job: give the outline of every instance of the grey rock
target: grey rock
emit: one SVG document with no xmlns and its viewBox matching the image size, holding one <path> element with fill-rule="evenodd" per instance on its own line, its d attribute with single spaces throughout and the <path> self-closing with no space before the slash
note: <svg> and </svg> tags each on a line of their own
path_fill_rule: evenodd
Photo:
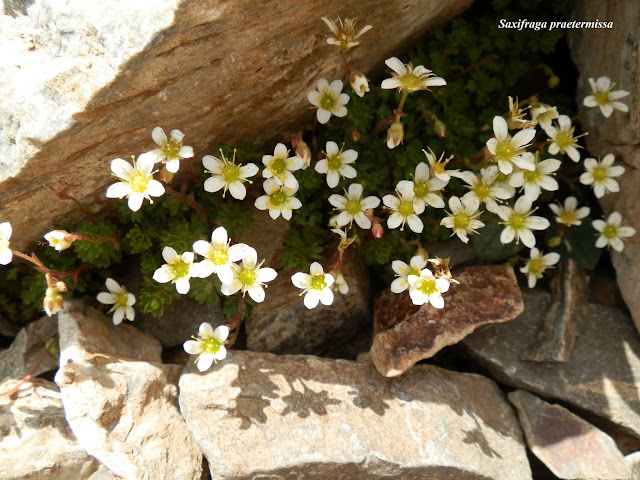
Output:
<svg viewBox="0 0 640 480">
<path fill-rule="evenodd" d="M 319 480 L 359 480 L 389 478 L 400 480 L 494 480 L 532 479 L 522 437 L 514 413 L 495 384 L 483 376 L 456 373 L 428 365 L 418 365 L 401 377 L 390 379 L 380 376 L 371 363 L 324 359 L 311 356 L 283 356 L 247 351 L 231 351 L 226 359 L 204 374 L 187 368 L 180 379 L 180 406 L 188 427 L 209 462 L 213 478 L 224 480 L 313 478 Z"/>
<path fill-rule="evenodd" d="M 585 96 L 591 93 L 588 79 L 607 75 L 616 85 L 614 90 L 626 90 L 631 94 L 621 99 L 629 108 L 629 114 L 615 110 L 611 116 L 605 119 L 596 107 L 580 117 L 584 130 L 590 133 L 584 138 L 589 151 L 594 155 L 602 157 L 610 153 L 623 162 L 626 172 L 618 180 L 620 192 L 606 195 L 599 200 L 607 215 L 613 211 L 619 212 L 628 225 L 640 232 L 640 131 L 640 99 L 637 94 L 640 89 L 640 33 L 637 28 L 640 23 L 640 3 L 610 0 L 601 2 L 581 0 L 576 4 L 575 18 L 580 19 L 605 19 L 614 23 L 614 28 L 592 29 L 572 29 L 569 34 L 572 56 L 579 72 L 577 102 L 581 106 Z M 622 295 L 632 314 L 636 327 L 640 332 L 640 233 L 625 240 L 625 249 L 621 252 L 611 251 L 612 261 L 617 273 L 617 279 Z"/>
<path fill-rule="evenodd" d="M 356 336 L 361 327 L 370 321 L 370 289 L 368 272 L 359 259 L 351 252 L 347 252 L 341 270 L 349 287 L 349 293 L 345 295 L 335 292 L 333 304 L 329 306 L 319 305 L 312 310 L 304 306 L 301 290 L 292 284 L 291 277 L 295 270 L 282 271 L 274 281 L 269 284 L 265 300 L 254 308 L 245 324 L 248 349 L 283 354 L 323 354 L 330 350 L 337 344 L 347 342 Z"/>
<path fill-rule="evenodd" d="M 640 340 L 629 317 L 619 309 L 595 304 L 589 305 L 589 313 L 581 328 L 570 361 L 562 363 L 521 361 L 521 355 L 542 327 L 544 316 L 550 305 L 550 296 L 547 292 L 533 291 L 524 294 L 524 311 L 521 316 L 507 323 L 492 325 L 480 329 L 464 339 L 462 343 L 467 348 L 472 357 L 488 370 L 493 378 L 500 382 L 530 391 L 544 397 L 563 401 L 601 419 L 607 420 L 613 425 L 636 438 L 640 438 L 640 387 L 636 381 L 640 376 Z"/>
<path fill-rule="evenodd" d="M 124 158 L 156 148 L 149 135 L 156 125 L 185 132 L 185 144 L 195 148 L 197 165 L 209 146 L 225 141 L 232 144 L 246 138 L 272 139 L 291 126 L 312 119 L 305 93 L 322 77 L 332 79 L 341 77 L 343 65 L 336 48 L 325 44 L 329 31 L 319 17 L 338 12 L 374 26 L 350 58 L 359 69 L 368 74 L 373 68 L 382 69 L 384 60 L 429 29 L 452 18 L 471 5 L 471 0 L 433 0 L 401 4 L 394 0 L 361 1 L 255 2 L 250 0 L 226 1 L 157 0 L 151 9 L 146 3 L 109 0 L 104 2 L 32 0 L 0 17 L 0 54 L 4 59 L 0 82 L 5 87 L 0 98 L 0 180 L 0 217 L 14 226 L 14 246 L 21 249 L 38 239 L 52 223 L 75 209 L 73 202 L 57 201 L 45 184 L 60 192 L 69 193 L 86 205 L 104 205 L 106 187 L 113 182 L 108 165 L 112 158 Z"/>
<path fill-rule="evenodd" d="M 509 400 L 516 408 L 529 448 L 557 477 L 567 480 L 612 480 L 631 479 L 631 472 L 622 454 L 618 449 L 613 439 L 600 430 L 563 407 L 550 404 L 523 390 L 519 390 L 508 394 Z"/>
<path fill-rule="evenodd" d="M 639 452 L 635 452 L 624 457 L 631 470 L 632 477 L 630 478 L 634 479 L 640 478 L 640 450 Z"/>
<path fill-rule="evenodd" d="M 0 396 L 0 463 L 2 467 L 0 475 L 3 480 L 40 480 L 45 479 L 68 480 L 115 480 L 113 474 L 86 453 L 84 449 L 78 442 L 66 422 L 58 388 L 54 383 L 41 379 L 34 379 L 21 385 L 12 396 Z M 6 392 L 12 389 L 22 381 L 22 377 L 11 377 L 0 384 L 0 392 Z"/>
<path fill-rule="evenodd" d="M 87 309 L 89 315 L 83 318 L 81 308 L 77 303 L 73 313 L 60 316 L 61 367 L 54 379 L 60 388 L 66 417 L 72 430 L 84 448 L 117 475 L 126 480 L 149 480 L 163 478 L 178 478 L 182 480 L 200 480 L 202 473 L 202 457 L 186 428 L 177 406 L 177 382 L 183 367 L 136 360 L 131 349 L 138 347 L 140 357 L 159 358 L 159 344 L 154 338 L 140 332 L 136 335 L 130 330 L 136 330 L 122 325 L 114 327 L 109 319 L 100 316 L 92 309 Z M 145 350 L 144 341 L 151 343 L 152 348 Z M 110 337 L 108 341 L 97 337 L 106 334 Z M 111 351 L 118 349 L 124 351 L 127 356 Z"/>
<path fill-rule="evenodd" d="M 48 371 L 58 369 L 58 359 L 46 351 L 45 345 L 46 341 L 57 336 L 57 317 L 45 317 L 29 324 L 20 331 L 9 348 L 0 352 L 0 381 L 10 376 L 26 376 L 34 369 L 44 355 L 44 359 L 38 368 L 31 375 L 36 376 Z"/>
</svg>

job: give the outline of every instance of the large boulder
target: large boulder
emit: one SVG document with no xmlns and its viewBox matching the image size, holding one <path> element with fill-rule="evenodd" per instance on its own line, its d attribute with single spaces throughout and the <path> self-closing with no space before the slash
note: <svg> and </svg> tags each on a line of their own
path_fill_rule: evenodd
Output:
<svg viewBox="0 0 640 480">
<path fill-rule="evenodd" d="M 412 3 L 398 0 L 294 1 L 271 2 L 206 0 L 159 0 L 151 4 L 143 2 L 34 0 L 29 2 L 5 2 L 0 22 L 0 55 L 3 59 L 0 100 L 0 218 L 14 225 L 13 245 L 21 248 L 39 237 L 54 221 L 75 207 L 72 202 L 57 201 L 49 187 L 86 203 L 103 203 L 107 185 L 112 182 L 108 163 L 115 157 L 125 158 L 154 148 L 150 135 L 152 127 L 179 128 L 186 134 L 185 145 L 194 146 L 197 164 L 212 143 L 235 142 L 250 136 L 269 140 L 286 128 L 311 117 L 306 96 L 321 76 L 331 79 L 342 77 L 343 62 L 337 48 L 325 44 L 329 31 L 319 17 L 358 17 L 361 25 L 373 25 L 351 57 L 358 68 L 367 73 L 430 28 L 450 19 L 471 5 L 471 0 L 431 0 Z"/>
<path fill-rule="evenodd" d="M 578 0 L 575 13 L 575 18 L 613 22 L 614 28 L 571 30 L 569 37 L 573 59 L 579 71 L 577 102 L 581 106 L 585 96 L 591 93 L 588 79 L 607 75 L 616 85 L 614 90 L 623 89 L 632 94 L 620 100 L 629 106 L 629 113 L 616 111 L 605 120 L 597 107 L 581 116 L 582 127 L 590 133 L 584 138 L 591 154 L 603 157 L 611 152 L 622 162 L 627 171 L 619 179 L 620 193 L 606 195 L 600 200 L 606 212 L 616 211 L 639 233 L 626 240 L 624 250 L 619 253 L 611 251 L 613 264 L 617 272 L 618 283 L 624 299 L 631 311 L 636 325 L 640 331 L 640 194 L 640 109 L 640 32 L 638 28 L 640 21 L 640 3 L 611 0 L 596 2 L 585 0 Z"/>
</svg>

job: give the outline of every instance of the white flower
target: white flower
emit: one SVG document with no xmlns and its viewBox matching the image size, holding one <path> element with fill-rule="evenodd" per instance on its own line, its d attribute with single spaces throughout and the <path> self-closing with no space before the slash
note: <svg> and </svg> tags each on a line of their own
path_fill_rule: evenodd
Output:
<svg viewBox="0 0 640 480">
<path fill-rule="evenodd" d="M 276 278 L 277 274 L 275 270 L 271 268 L 260 268 L 262 263 L 257 266 L 257 253 L 254 248 L 248 247 L 248 251 L 242 260 L 242 264 L 233 264 L 233 278 L 231 284 L 223 284 L 220 291 L 226 296 L 232 295 L 242 289 L 243 297 L 248 291 L 250 298 L 259 303 L 264 300 L 265 294 L 263 288 L 264 284 Z"/>
<path fill-rule="evenodd" d="M 226 195 L 227 188 L 235 199 L 242 200 L 246 197 L 246 188 L 242 183 L 249 181 L 248 178 L 254 176 L 260 169 L 252 163 L 242 166 L 235 164 L 235 156 L 236 152 L 234 148 L 234 155 L 231 162 L 226 159 L 221 149 L 220 151 L 221 159 L 210 155 L 203 156 L 202 163 L 206 169 L 204 173 L 209 173 L 213 175 L 204 182 L 204 190 L 208 192 L 216 192 L 223 188 L 223 197 Z"/>
<path fill-rule="evenodd" d="M 266 194 L 257 198 L 253 206 L 260 210 L 267 210 L 271 218 L 275 220 L 282 214 L 283 219 L 290 220 L 292 216 L 292 210 L 300 208 L 303 204 L 298 199 L 293 196 L 297 191 L 299 187 L 290 188 L 285 185 L 279 185 L 274 178 L 269 178 L 262 184 Z"/>
<path fill-rule="evenodd" d="M 402 231 L 406 222 L 410 229 L 415 233 L 422 233 L 424 226 L 418 215 L 424 212 L 424 205 L 418 202 L 414 202 L 414 191 L 413 182 L 407 181 L 402 181 L 397 184 L 396 195 L 385 195 L 382 200 L 385 206 L 393 212 L 387 220 L 387 225 L 390 230 L 399 227 Z"/>
<path fill-rule="evenodd" d="M 338 271 L 336 274 L 334 286 L 334 290 L 338 290 L 341 294 L 346 295 L 349 291 L 349 287 L 342 273 Z"/>
<path fill-rule="evenodd" d="M 423 305 L 430 302 L 432 306 L 439 309 L 444 307 L 444 301 L 441 294 L 449 290 L 450 282 L 444 278 L 436 278 L 427 267 L 421 271 L 419 276 L 413 275 L 408 275 L 409 291 L 410 297 L 415 305 Z"/>
<path fill-rule="evenodd" d="M 365 93 L 370 92 L 368 80 L 365 75 L 357 71 L 353 71 L 350 76 L 350 84 L 355 93 L 360 97 L 363 97 Z"/>
<path fill-rule="evenodd" d="M 196 365 L 199 371 L 203 372 L 207 370 L 211 367 L 212 363 L 223 360 L 226 356 L 226 348 L 223 346 L 229 334 L 229 328 L 225 325 L 220 325 L 214 331 L 209 323 L 203 322 L 199 328 L 198 337 L 191 337 L 195 340 L 189 340 L 184 343 L 183 347 L 186 352 L 193 355 L 199 355 L 196 361 Z"/>
<path fill-rule="evenodd" d="M 415 209 L 416 213 L 422 213 L 427 204 L 436 208 L 444 208 L 444 201 L 438 192 L 445 187 L 448 182 L 440 178 L 430 178 L 429 168 L 426 163 L 420 162 L 416 167 L 415 174 L 412 181 L 403 180 L 398 183 L 397 189 L 408 192 L 411 186 L 413 193 L 413 201 L 415 205 Z"/>
<path fill-rule="evenodd" d="M 544 104 L 540 103 L 535 103 L 537 104 L 532 105 L 530 109 L 531 117 L 534 124 L 538 124 L 544 128 L 547 126 L 551 125 L 552 119 L 556 119 L 559 115 L 557 111 L 557 107 Z"/>
<path fill-rule="evenodd" d="M 262 176 L 267 179 L 272 178 L 276 181 L 278 185 L 284 185 L 292 189 L 298 190 L 298 182 L 292 172 L 303 168 L 304 164 L 304 160 L 298 156 L 288 157 L 289 152 L 284 144 L 278 143 L 274 150 L 274 155 L 264 155 L 262 161 L 266 168 L 262 171 Z"/>
<path fill-rule="evenodd" d="M 165 190 L 162 184 L 152 178 L 153 174 L 152 170 L 155 162 L 154 156 L 149 152 L 139 156 L 136 163 L 135 159 L 132 166 L 127 162 L 119 158 L 115 159 L 111 162 L 111 169 L 114 175 L 121 179 L 121 181 L 110 186 L 105 194 L 109 198 L 119 198 L 128 197 L 128 207 L 134 212 L 139 210 L 145 198 L 153 203 L 150 197 L 158 197 L 164 194 Z"/>
<path fill-rule="evenodd" d="M 624 173 L 625 168 L 621 166 L 613 166 L 614 158 L 614 154 L 608 154 L 599 162 L 592 158 L 585 159 L 584 164 L 586 172 L 581 175 L 579 179 L 582 184 L 587 185 L 591 185 L 597 198 L 600 198 L 609 192 L 619 192 L 619 184 L 611 177 L 618 177 Z"/>
<path fill-rule="evenodd" d="M 556 222 L 564 225 L 568 227 L 581 225 L 581 220 L 590 214 L 590 209 L 587 207 L 578 208 L 578 203 L 576 198 L 572 196 L 565 198 L 564 205 L 549 204 L 549 207 L 556 216 L 555 217 Z"/>
<path fill-rule="evenodd" d="M 380 199 L 374 196 L 370 196 L 363 199 L 363 188 L 361 184 L 355 183 L 348 186 L 348 190 L 345 190 L 345 195 L 332 194 L 328 199 L 332 206 L 341 211 L 335 218 L 335 223 L 337 227 L 342 227 L 348 224 L 351 225 L 355 221 L 360 228 L 367 229 L 371 229 L 371 220 L 366 216 L 365 211 L 378 207 L 380 203 Z"/>
<path fill-rule="evenodd" d="M 515 238 L 517 243 L 521 240 L 524 245 L 530 248 L 535 246 L 536 240 L 534 235 L 531 230 L 544 230 L 550 226 L 549 221 L 543 217 L 533 216 L 534 209 L 531 211 L 532 201 L 524 195 L 517 199 L 513 208 L 506 206 L 500 206 L 496 213 L 505 221 L 500 223 L 506 226 L 500 236 L 501 243 L 506 244 L 512 242 Z"/>
<path fill-rule="evenodd" d="M 110 293 L 102 292 L 97 295 L 97 300 L 103 304 L 113 304 L 113 306 L 108 313 L 113 313 L 113 323 L 116 325 L 120 324 L 125 317 L 128 321 L 133 321 L 135 317 L 135 313 L 133 306 L 136 302 L 135 296 L 127 291 L 125 287 L 120 285 L 114 280 L 110 278 L 107 278 L 105 284 Z"/>
<path fill-rule="evenodd" d="M 509 184 L 514 187 L 524 187 L 525 196 L 533 202 L 537 199 L 540 194 L 542 189 L 549 191 L 556 191 L 559 187 L 558 182 L 550 175 L 561 167 L 561 161 L 554 159 L 548 159 L 540 162 L 537 157 L 534 166 L 535 170 L 518 171 L 511 174 Z"/>
<path fill-rule="evenodd" d="M 315 166 L 315 170 L 321 174 L 327 174 L 327 185 L 331 188 L 335 188 L 338 184 L 340 177 L 345 178 L 355 178 L 357 174 L 356 170 L 349 164 L 354 163 L 358 156 L 358 153 L 352 149 L 347 150 L 343 152 L 344 144 L 340 149 L 335 142 L 329 141 L 326 145 L 325 158 L 318 161 Z"/>
<path fill-rule="evenodd" d="M 50 286 L 46 290 L 45 297 L 43 303 L 43 308 L 48 316 L 51 316 L 56 313 L 63 309 L 64 300 L 59 290 L 55 287 Z"/>
<path fill-rule="evenodd" d="M 325 274 L 321 265 L 317 262 L 313 262 L 310 267 L 310 274 L 299 272 L 294 274 L 291 278 L 293 285 L 304 290 L 304 305 L 309 309 L 315 308 L 319 302 L 327 306 L 332 304 L 334 296 L 331 287 L 334 283 L 334 278 L 330 273 Z"/>
<path fill-rule="evenodd" d="M 0 223 L 0 265 L 6 265 L 10 263 L 12 259 L 13 254 L 10 248 L 10 240 L 12 233 L 12 228 L 9 222 Z"/>
<path fill-rule="evenodd" d="M 565 115 L 559 115 L 556 127 L 550 124 L 543 127 L 550 140 L 549 153 L 553 155 L 560 153 L 568 155 L 574 162 L 578 162 L 580 158 L 580 153 L 577 148 L 583 148 L 577 144 L 577 137 L 573 136 L 575 128 L 571 125 L 571 121 L 569 117 Z"/>
<path fill-rule="evenodd" d="M 513 170 L 513 164 L 525 170 L 534 170 L 533 155 L 525 151 L 535 136 L 535 128 L 530 128 L 521 130 L 513 137 L 509 135 L 506 121 L 501 116 L 495 116 L 493 120 L 493 126 L 495 138 L 490 138 L 486 143 L 487 148 L 494 157 L 500 171 L 508 176 Z"/>
<path fill-rule="evenodd" d="M 318 108 L 317 113 L 317 118 L 320 124 L 324 124 L 328 122 L 332 114 L 338 117 L 343 117 L 347 115 L 347 110 L 345 106 L 350 100 L 349 96 L 345 93 L 341 93 L 343 86 L 342 80 L 333 80 L 330 85 L 326 79 L 322 78 L 317 83 L 318 90 L 310 91 L 307 95 L 308 101 L 313 105 Z"/>
<path fill-rule="evenodd" d="M 338 247 L 339 250 L 343 251 L 347 248 L 356 240 L 357 236 L 352 237 L 348 237 L 347 232 L 348 231 L 337 228 L 333 228 L 330 230 L 340 236 L 340 241 Z"/>
<path fill-rule="evenodd" d="M 477 233 L 477 229 L 484 227 L 486 224 L 476 219 L 482 212 L 478 212 L 479 202 L 472 197 L 462 198 L 462 200 L 455 196 L 449 198 L 449 207 L 452 211 L 439 223 L 447 228 L 453 229 L 452 235 L 456 234 L 464 243 L 468 243 L 468 234 Z"/>
<path fill-rule="evenodd" d="M 167 263 L 156 270 L 153 275 L 153 279 L 160 283 L 165 283 L 170 281 L 176 285 L 176 289 L 178 293 L 183 294 L 189 293 L 190 285 L 189 281 L 191 277 L 199 277 L 199 272 L 198 267 L 194 262 L 194 252 L 186 252 L 179 256 L 173 248 L 166 246 L 162 252 L 162 256 Z"/>
<path fill-rule="evenodd" d="M 422 151 L 425 155 L 427 159 L 432 172 L 436 178 L 445 182 L 445 186 L 450 180 L 451 176 L 459 177 L 459 170 L 454 170 L 448 171 L 445 169 L 447 164 L 454 158 L 453 155 L 449 156 L 446 160 L 443 161 L 444 155 L 444 151 L 441 155 L 439 159 L 437 159 L 433 151 L 429 147 L 429 153 L 423 149 Z"/>
<path fill-rule="evenodd" d="M 510 198 L 514 195 L 507 189 L 499 186 L 495 183 L 499 173 L 498 166 L 492 165 L 486 168 L 481 169 L 478 175 L 470 171 L 461 172 L 460 177 L 467 185 L 465 186 L 470 190 L 461 199 L 473 199 L 481 203 L 485 203 L 488 211 L 496 213 L 498 208 L 497 199 L 505 200 Z"/>
<path fill-rule="evenodd" d="M 628 106 L 618 100 L 629 95 L 629 92 L 622 90 L 613 91 L 615 84 L 607 77 L 602 76 L 595 81 L 592 77 L 588 79 L 591 86 L 592 94 L 585 97 L 583 104 L 588 107 L 599 107 L 603 115 L 608 118 L 612 114 L 614 109 L 624 112 L 628 112 Z"/>
<path fill-rule="evenodd" d="M 528 276 L 528 287 L 533 288 L 536 284 L 537 280 L 543 277 L 545 270 L 546 270 L 559 262 L 560 258 L 560 254 L 554 252 L 544 255 L 535 247 L 530 250 L 530 259 L 527 260 L 525 265 L 519 269 L 520 271 Z"/>
<path fill-rule="evenodd" d="M 380 87 L 384 89 L 392 89 L 397 88 L 401 91 L 413 92 L 421 90 L 427 90 L 431 87 L 436 86 L 443 86 L 447 84 L 443 78 L 435 76 L 432 72 L 421 65 L 414 68 L 411 63 L 403 64 L 397 57 L 392 57 L 384 61 L 386 65 L 393 70 L 392 78 L 384 80 Z"/>
<path fill-rule="evenodd" d="M 231 246 L 226 229 L 222 226 L 215 229 L 212 233 L 210 243 L 203 240 L 196 241 L 193 245 L 193 250 L 206 259 L 198 264 L 198 277 L 205 278 L 215 272 L 223 284 L 232 282 L 233 278 L 233 262 L 240 261 L 243 257 L 249 253 L 249 246 L 243 243 L 238 244 Z"/>
<path fill-rule="evenodd" d="M 592 222 L 593 227 L 599 232 L 599 236 L 596 242 L 596 248 L 603 248 L 608 245 L 618 252 L 622 251 L 624 247 L 623 238 L 632 237 L 637 231 L 632 227 L 626 226 L 622 226 L 622 216 L 617 212 L 612 212 L 606 221 L 598 219 Z"/>
<path fill-rule="evenodd" d="M 401 293 L 409 288 L 408 277 L 410 275 L 419 276 L 421 271 L 427 266 L 427 260 L 421 255 L 415 255 L 410 260 L 409 265 L 400 260 L 394 260 L 392 263 L 392 268 L 396 277 L 391 284 L 390 289 L 393 293 Z"/>
<path fill-rule="evenodd" d="M 525 118 L 526 111 L 529 107 L 522 109 L 519 108 L 519 103 L 517 97 L 514 104 L 513 98 L 510 96 L 508 97 L 509 107 L 509 115 L 507 121 L 509 128 L 514 129 L 521 129 L 534 127 L 534 123 L 530 121 Z"/>
<path fill-rule="evenodd" d="M 193 148 L 189 146 L 182 146 L 182 142 L 184 135 L 181 131 L 175 129 L 170 132 L 170 138 L 167 137 L 164 131 L 161 127 L 156 127 L 152 132 L 152 139 L 161 148 L 149 151 L 154 157 L 156 162 L 163 162 L 168 172 L 175 173 L 179 170 L 180 159 L 186 158 L 190 158 L 194 156 Z"/>
<path fill-rule="evenodd" d="M 321 18 L 333 33 L 334 37 L 327 37 L 327 44 L 335 45 L 346 51 L 360 44 L 357 40 L 361 35 L 373 28 L 371 25 L 367 25 L 361 29 L 358 33 L 355 33 L 355 27 L 356 19 L 345 18 L 344 24 L 339 16 L 337 23 L 325 17 L 321 17 Z"/>
<path fill-rule="evenodd" d="M 67 232 L 62 230 L 54 230 L 44 235 L 44 238 L 49 242 L 49 246 L 53 247 L 58 251 L 62 251 L 69 248 L 74 242 L 75 238 Z"/>
<path fill-rule="evenodd" d="M 394 121 L 387 131 L 386 143 L 388 148 L 392 149 L 396 147 L 403 142 L 404 132 L 404 128 L 402 123 L 398 120 Z"/>
</svg>

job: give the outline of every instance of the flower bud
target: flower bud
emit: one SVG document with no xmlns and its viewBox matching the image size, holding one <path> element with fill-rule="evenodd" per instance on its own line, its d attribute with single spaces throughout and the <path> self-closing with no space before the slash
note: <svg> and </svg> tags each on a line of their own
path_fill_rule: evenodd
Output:
<svg viewBox="0 0 640 480">
<path fill-rule="evenodd" d="M 550 89 L 554 89 L 558 87 L 560 82 L 559 76 L 553 75 L 547 79 L 547 85 Z"/>
<path fill-rule="evenodd" d="M 300 157 L 304 162 L 303 170 L 309 167 L 311 162 L 311 157 L 312 157 L 310 148 L 308 146 L 304 141 L 300 139 L 296 143 L 294 147 L 296 156 Z"/>
<path fill-rule="evenodd" d="M 559 236 L 554 236 L 548 241 L 548 245 L 553 248 L 554 247 L 558 247 L 562 242 L 562 238 Z"/>
<path fill-rule="evenodd" d="M 349 130 L 349 134 L 351 139 L 354 143 L 358 143 L 360 141 L 361 135 L 359 131 L 354 127 L 353 127 Z"/>
<path fill-rule="evenodd" d="M 49 242 L 49 246 L 53 247 L 58 251 L 62 251 L 70 247 L 73 243 L 75 239 L 73 235 L 63 230 L 54 230 L 43 236 Z"/>
<path fill-rule="evenodd" d="M 434 131 L 436 135 L 440 138 L 442 138 L 446 137 L 446 126 L 440 119 L 436 119 L 435 123 L 434 124 Z"/>
<path fill-rule="evenodd" d="M 384 230 L 381 224 L 377 222 L 373 224 L 371 228 L 371 232 L 374 238 L 377 239 L 383 238 L 382 237 L 384 233 Z"/>
<path fill-rule="evenodd" d="M 350 76 L 350 84 L 355 93 L 360 97 L 363 97 L 365 93 L 370 91 L 369 87 L 368 80 L 365 75 L 358 71 L 353 71 Z"/>
<path fill-rule="evenodd" d="M 61 281 L 57 281 L 55 285 L 55 289 L 59 292 L 67 292 L 67 288 L 65 283 Z"/>
<path fill-rule="evenodd" d="M 403 142 L 403 136 L 404 132 L 402 123 L 396 121 L 388 128 L 386 142 L 389 149 L 393 149 Z"/>
<path fill-rule="evenodd" d="M 48 316 L 51 316 L 59 311 L 63 308 L 63 298 L 59 291 L 54 287 L 50 287 L 46 289 L 46 293 L 43 304 L 43 308 Z"/>
</svg>

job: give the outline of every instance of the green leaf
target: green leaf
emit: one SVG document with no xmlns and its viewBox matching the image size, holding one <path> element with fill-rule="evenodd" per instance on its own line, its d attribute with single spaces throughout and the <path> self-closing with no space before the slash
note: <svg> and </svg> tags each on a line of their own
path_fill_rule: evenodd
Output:
<svg viewBox="0 0 640 480">
<path fill-rule="evenodd" d="M 603 249 L 595 247 L 597 232 L 593 227 L 591 217 L 583 219 L 581 225 L 565 228 L 563 240 L 560 247 L 560 254 L 562 258 L 570 257 L 581 267 L 589 270 L 596 267 Z"/>
<path fill-rule="evenodd" d="M 137 227 L 133 227 L 126 235 L 123 244 L 123 248 L 129 253 L 137 254 L 143 252 L 147 250 L 152 247 L 152 242 L 150 238 Z"/>
<path fill-rule="evenodd" d="M 155 317 L 159 317 L 163 315 L 164 310 L 172 305 L 174 300 L 179 298 L 172 284 L 160 284 L 146 277 L 143 281 L 138 298 L 138 305 L 141 311 L 150 314 Z"/>
<path fill-rule="evenodd" d="M 188 295 L 196 300 L 200 304 L 211 306 L 219 302 L 218 291 L 219 293 L 221 284 L 216 275 L 212 275 L 205 279 L 193 279 L 191 282 L 191 286 Z"/>
</svg>

